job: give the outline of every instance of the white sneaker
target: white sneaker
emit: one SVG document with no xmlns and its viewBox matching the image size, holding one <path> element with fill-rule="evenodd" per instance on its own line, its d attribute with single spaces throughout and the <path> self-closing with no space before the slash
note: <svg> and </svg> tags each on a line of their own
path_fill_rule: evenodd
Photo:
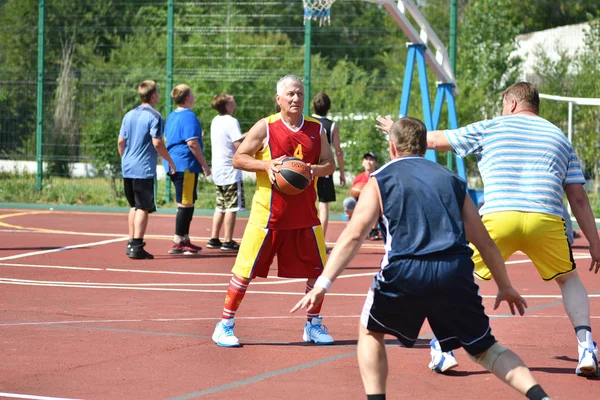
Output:
<svg viewBox="0 0 600 400">
<path fill-rule="evenodd" d="M 233 318 L 225 324 L 221 321 L 216 324 L 215 330 L 212 336 L 212 340 L 220 347 L 239 347 L 240 345 L 238 338 L 234 334 L 233 329 L 235 325 Z"/>
<path fill-rule="evenodd" d="M 430 341 L 430 347 L 431 361 L 429 364 L 429 368 L 433 371 L 438 373 L 442 373 L 454 368 L 458 366 L 458 362 L 456 360 L 452 351 L 448 352 L 442 352 L 441 348 L 437 339 L 435 338 Z"/>
<path fill-rule="evenodd" d="M 579 361 L 578 365 L 576 369 L 576 374 L 582 376 L 598 376 L 598 348 L 596 342 L 594 342 L 594 348 L 587 348 L 581 345 L 581 342 L 578 346 Z"/>
<path fill-rule="evenodd" d="M 326 345 L 333 344 L 334 340 L 331 335 L 328 334 L 326 326 L 322 325 L 322 318 L 312 318 L 311 322 L 307 321 L 305 324 L 304 329 L 303 340 L 306 342 L 313 342 L 319 345 Z"/>
</svg>

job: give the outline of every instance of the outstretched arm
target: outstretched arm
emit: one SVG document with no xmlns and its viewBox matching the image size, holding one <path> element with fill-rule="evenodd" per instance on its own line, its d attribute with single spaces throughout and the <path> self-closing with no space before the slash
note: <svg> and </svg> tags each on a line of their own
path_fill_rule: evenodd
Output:
<svg viewBox="0 0 600 400">
<path fill-rule="evenodd" d="M 308 293 L 294 306 L 290 312 L 294 312 L 300 308 L 311 309 L 322 301 L 329 285 L 340 275 L 354 257 L 367 235 L 373 225 L 377 220 L 381 211 L 381 201 L 378 184 L 375 178 L 370 178 L 362 192 L 353 214 L 352 218 L 340 236 L 329 258 L 322 274 L 317 280 L 313 289 Z"/>
<path fill-rule="evenodd" d="M 432 150 L 441 151 L 454 151 L 448 140 L 443 130 L 434 130 L 427 132 L 427 148 Z M 394 121 L 391 118 L 378 116 L 375 120 L 379 123 L 376 126 L 377 129 L 384 132 L 389 133 Z"/>
</svg>

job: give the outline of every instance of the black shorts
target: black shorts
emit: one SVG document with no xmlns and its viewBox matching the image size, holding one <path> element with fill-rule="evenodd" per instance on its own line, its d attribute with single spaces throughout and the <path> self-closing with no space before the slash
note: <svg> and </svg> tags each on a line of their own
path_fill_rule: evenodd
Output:
<svg viewBox="0 0 600 400">
<path fill-rule="evenodd" d="M 154 178 L 147 179 L 127 178 L 123 178 L 124 182 L 124 192 L 130 207 L 137 209 L 148 211 L 150 213 L 156 211 L 156 206 L 154 194 Z"/>
<path fill-rule="evenodd" d="M 425 317 L 444 352 L 463 347 L 469 354 L 474 355 L 484 352 L 496 342 L 491 330 L 488 317 L 485 313 L 478 287 L 474 280 L 473 265 L 469 254 L 443 257 L 435 260 L 407 259 L 397 261 L 385 267 L 374 279 L 372 287 L 369 291 L 361 317 L 361 322 L 368 330 L 393 335 L 406 347 L 412 347 L 417 339 Z"/>
<path fill-rule="evenodd" d="M 170 175 L 169 175 L 176 189 L 176 202 L 185 205 L 193 205 L 197 199 L 197 191 L 198 173 L 189 172 L 186 168 L 186 172 L 176 172 Z"/>
<path fill-rule="evenodd" d="M 336 201 L 336 193 L 332 175 L 324 177 L 319 177 L 317 181 L 317 186 L 318 200 L 323 203 L 334 202 Z"/>
</svg>

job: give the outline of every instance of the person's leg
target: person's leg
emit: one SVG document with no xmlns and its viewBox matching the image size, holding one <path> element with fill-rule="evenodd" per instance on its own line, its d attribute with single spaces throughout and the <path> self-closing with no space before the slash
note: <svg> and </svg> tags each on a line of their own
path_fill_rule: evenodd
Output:
<svg viewBox="0 0 600 400">
<path fill-rule="evenodd" d="M 215 185 L 215 193 L 216 201 L 212 224 L 211 237 L 207 243 L 207 247 L 213 249 L 221 248 L 222 244 L 220 240 L 220 234 L 224 219 L 225 209 L 225 193 L 226 187 L 218 185 Z"/>
<path fill-rule="evenodd" d="M 213 216 L 211 235 L 211 239 L 219 239 L 220 237 L 220 233 L 223 223 L 224 219 L 224 215 L 225 213 L 218 209 L 215 209 Z"/>
<path fill-rule="evenodd" d="M 136 179 L 132 181 L 135 199 L 135 208 L 133 218 L 133 236 L 129 253 L 129 257 L 133 259 L 153 259 L 152 255 L 144 250 L 145 245 L 144 238 L 147 227 L 149 213 L 156 211 L 154 195 L 154 183 L 153 179 Z"/>
<path fill-rule="evenodd" d="M 579 277 L 565 230 L 565 224 L 562 218 L 558 216 L 529 213 L 530 236 L 525 243 L 524 252 L 531 259 L 542 278 L 546 281 L 555 280 L 560 288 L 563 300 L 564 308 L 575 331 L 578 341 L 578 365 L 575 372 L 580 375 L 595 375 L 598 370 L 598 357 L 597 348 L 593 340 L 590 325 L 590 308 L 588 296 L 586 289 Z"/>
<path fill-rule="evenodd" d="M 148 214 L 149 214 L 148 210 L 143 210 L 138 209 L 135 210 L 134 223 L 134 234 L 133 239 L 143 239 L 147 228 L 148 218 Z"/>
<path fill-rule="evenodd" d="M 135 219 L 136 211 L 135 207 L 131 207 L 128 216 L 128 236 L 130 240 L 134 238 L 135 236 Z"/>
<path fill-rule="evenodd" d="M 531 373 L 529 369 L 516 353 L 502 346 L 497 342 L 485 351 L 474 356 L 470 354 L 470 357 L 505 383 L 527 397 L 532 400 L 542 400 L 548 397 Z"/>
<path fill-rule="evenodd" d="M 388 372 L 388 365 L 383 333 L 373 332 L 366 329 L 361 323 L 359 329 L 359 335 L 357 353 L 358 362 L 361 376 L 364 388 L 367 395 L 385 395 L 386 391 L 386 383 Z"/>
<path fill-rule="evenodd" d="M 235 325 L 235 315 L 238 310 L 245 295 L 247 288 L 254 276 L 266 277 L 274 256 L 272 241 L 273 236 L 271 231 L 267 231 L 256 225 L 249 223 L 244 233 L 242 245 L 238 254 L 232 271 L 233 275 L 230 281 L 224 303 L 221 320 L 216 324 L 212 339 L 218 346 L 225 347 L 236 347 L 240 345 L 238 339 L 234 334 L 233 329 Z"/>
<path fill-rule="evenodd" d="M 235 212 L 227 212 L 225 213 L 224 224 L 224 238 L 225 238 L 224 242 L 231 242 L 233 239 L 233 233 L 235 225 L 237 213 Z"/>
<path fill-rule="evenodd" d="M 330 203 L 323 202 L 319 202 L 319 218 L 321 222 L 321 225 L 323 229 L 324 236 L 326 237 L 327 227 L 328 227 L 329 215 L 329 209 L 328 204 Z"/>
<path fill-rule="evenodd" d="M 197 184 L 198 174 L 187 171 L 172 175 L 175 184 L 176 190 L 177 211 L 176 216 L 175 233 L 172 246 L 168 253 L 173 254 L 183 254 L 188 255 L 195 254 L 202 249 L 192 244 L 189 238 L 189 231 L 194 212 L 194 204 L 197 198 L 196 188 Z"/>
</svg>

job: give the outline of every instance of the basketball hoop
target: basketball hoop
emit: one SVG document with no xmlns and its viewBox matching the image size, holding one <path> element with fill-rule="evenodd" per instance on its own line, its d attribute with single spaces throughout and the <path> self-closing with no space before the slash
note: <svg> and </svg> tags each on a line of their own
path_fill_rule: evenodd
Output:
<svg viewBox="0 0 600 400">
<path fill-rule="evenodd" d="M 304 8 L 304 21 L 311 20 L 318 20 L 320 27 L 326 20 L 329 25 L 330 23 L 330 9 L 335 0 L 303 0 Z"/>
</svg>

